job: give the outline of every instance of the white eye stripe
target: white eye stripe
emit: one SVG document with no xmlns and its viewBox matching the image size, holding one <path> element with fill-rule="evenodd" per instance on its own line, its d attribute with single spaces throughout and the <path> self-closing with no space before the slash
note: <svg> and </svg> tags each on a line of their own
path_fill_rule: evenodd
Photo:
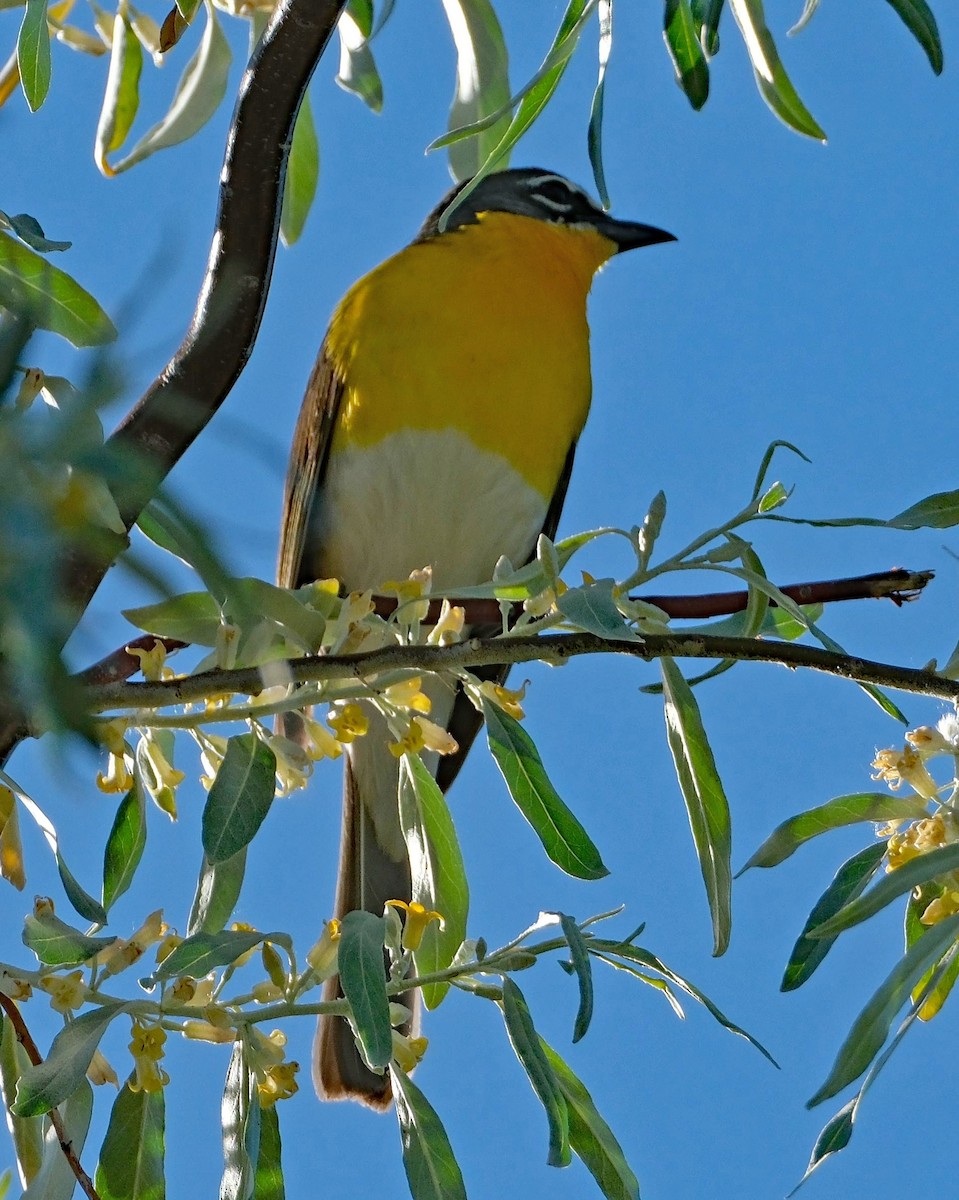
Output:
<svg viewBox="0 0 959 1200">
<path fill-rule="evenodd" d="M 530 191 L 538 203 L 558 213 L 571 212 L 576 206 L 576 200 L 584 201 L 591 209 L 595 206 L 586 192 L 565 178 L 554 174 L 545 174 L 540 176 L 529 179 L 528 184 Z M 559 187 L 570 196 L 568 200 L 559 200 L 543 194 L 542 187 Z"/>
</svg>

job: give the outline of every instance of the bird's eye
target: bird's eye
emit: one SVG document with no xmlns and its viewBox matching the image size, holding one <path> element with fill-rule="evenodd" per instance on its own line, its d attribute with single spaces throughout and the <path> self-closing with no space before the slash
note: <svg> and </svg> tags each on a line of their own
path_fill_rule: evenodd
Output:
<svg viewBox="0 0 959 1200">
<path fill-rule="evenodd" d="M 536 199 L 552 210 L 559 212 L 567 212 L 572 209 L 574 197 L 566 183 L 559 179 L 545 179 L 536 184 L 534 195 Z"/>
</svg>

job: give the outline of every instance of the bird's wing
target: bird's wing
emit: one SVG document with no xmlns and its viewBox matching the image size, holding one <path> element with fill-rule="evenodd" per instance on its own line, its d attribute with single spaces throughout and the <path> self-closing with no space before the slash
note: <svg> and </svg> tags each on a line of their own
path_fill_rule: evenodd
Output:
<svg viewBox="0 0 959 1200">
<path fill-rule="evenodd" d="M 333 366 L 323 342 L 310 377 L 294 435 L 293 448 L 286 480 L 281 527 L 281 536 L 277 572 L 277 584 L 282 587 L 296 587 L 313 580 L 308 569 L 304 573 L 303 556 L 314 506 L 326 466 L 333 430 L 345 383 Z"/>
<path fill-rule="evenodd" d="M 483 723 L 481 715 L 463 692 L 458 690 L 447 729 L 458 744 L 458 751 L 440 759 L 436 779 L 444 794 L 455 779 Z M 575 441 L 569 449 L 561 474 L 549 505 L 541 532 L 552 540 L 555 536 L 572 471 L 576 447 Z M 504 684 L 509 667 L 492 666 L 473 670 L 473 674 L 481 680 Z M 471 636 L 476 637 L 494 636 L 500 632 L 499 627 L 472 627 Z M 535 552 L 535 542 L 530 555 Z"/>
</svg>

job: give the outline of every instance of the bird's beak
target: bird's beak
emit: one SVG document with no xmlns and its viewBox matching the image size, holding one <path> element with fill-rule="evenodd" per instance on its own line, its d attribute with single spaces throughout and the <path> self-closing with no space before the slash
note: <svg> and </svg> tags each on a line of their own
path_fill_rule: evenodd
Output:
<svg viewBox="0 0 959 1200">
<path fill-rule="evenodd" d="M 676 240 L 675 235 L 656 227 L 642 223 L 620 220 L 607 215 L 596 223 L 597 232 L 616 244 L 618 253 L 633 249 Z"/>
</svg>

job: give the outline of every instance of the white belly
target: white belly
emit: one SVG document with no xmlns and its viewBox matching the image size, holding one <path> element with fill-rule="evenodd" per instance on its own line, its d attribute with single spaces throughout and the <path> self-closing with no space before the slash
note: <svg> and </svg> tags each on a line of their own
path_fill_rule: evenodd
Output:
<svg viewBox="0 0 959 1200">
<path fill-rule="evenodd" d="M 451 429 L 440 431 L 406 430 L 390 435 L 372 447 L 347 449 L 330 456 L 309 539 L 318 549 L 317 576 L 337 579 L 349 590 L 375 589 L 387 581 L 407 579 L 410 571 L 432 565 L 434 589 L 448 591 L 489 580 L 501 554 L 518 566 L 530 556 L 545 519 L 548 502 L 501 456 L 479 449 L 461 432 Z"/>
</svg>

